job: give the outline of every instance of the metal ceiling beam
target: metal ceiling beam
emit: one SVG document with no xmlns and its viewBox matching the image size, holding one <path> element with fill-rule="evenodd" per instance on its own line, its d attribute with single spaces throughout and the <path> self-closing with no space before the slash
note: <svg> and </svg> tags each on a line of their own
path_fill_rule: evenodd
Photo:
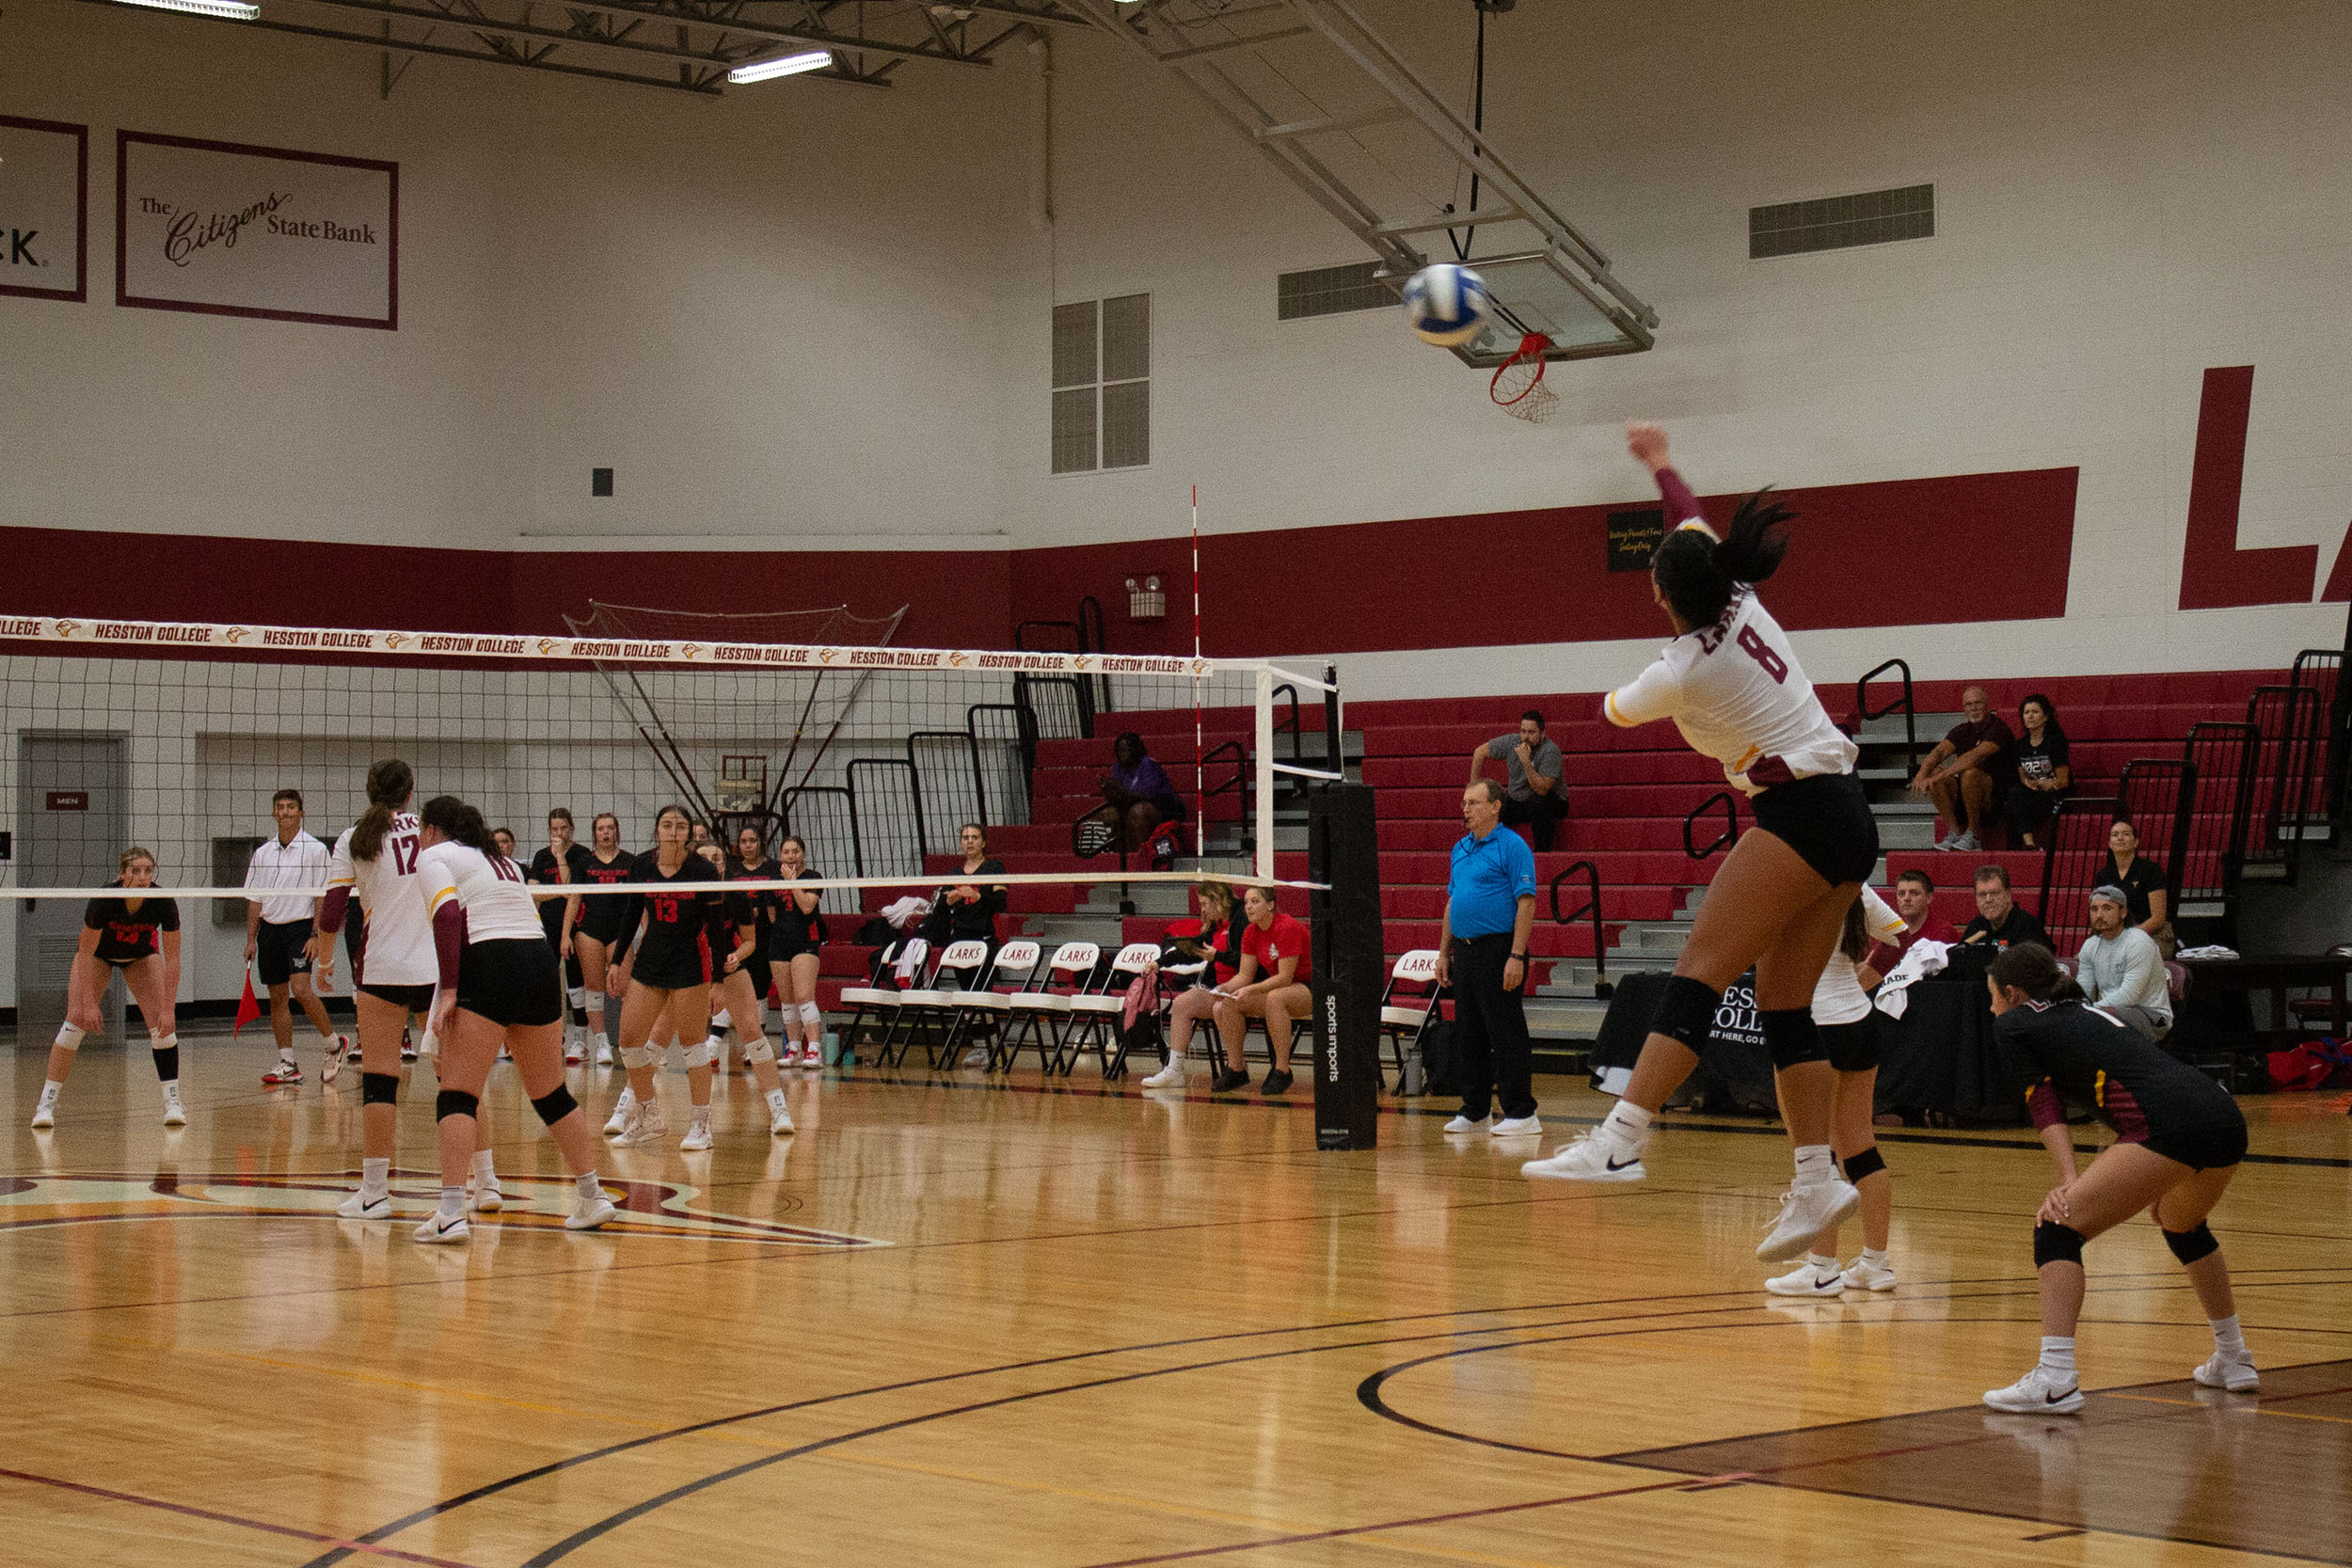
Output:
<svg viewBox="0 0 2352 1568">
<path fill-rule="evenodd" d="M 756 54 L 756 49 L 724 53 L 640 41 L 617 36 L 593 34 L 503 20 L 473 7 L 463 12 L 430 5 L 395 4 L 390 0 L 293 0 L 297 4 L 418 22 L 433 25 L 449 24 L 469 32 L 532 40 L 562 45 L 575 45 L 692 63 L 723 72 Z"/>
<path fill-rule="evenodd" d="M 747 21 L 737 15 L 711 13 L 737 11 L 739 7 L 645 4 L 632 5 L 616 0 L 564 0 L 565 8 L 593 11 L 621 17 L 687 24 L 782 42 L 793 42 L 853 53 L 884 54 L 938 62 L 987 68 L 992 62 L 973 55 L 947 54 L 936 47 L 900 43 L 843 33 L 819 25 L 795 26 Z"/>
<path fill-rule="evenodd" d="M 416 40 L 276 21 L 264 17 L 240 24 L 297 35 L 362 44 L 370 48 L 437 56 L 716 96 L 720 94 L 723 72 L 695 81 L 674 80 L 551 61 L 543 56 L 522 57 Z M 115 4 L 118 0 L 87 0 L 95 4 Z"/>
</svg>

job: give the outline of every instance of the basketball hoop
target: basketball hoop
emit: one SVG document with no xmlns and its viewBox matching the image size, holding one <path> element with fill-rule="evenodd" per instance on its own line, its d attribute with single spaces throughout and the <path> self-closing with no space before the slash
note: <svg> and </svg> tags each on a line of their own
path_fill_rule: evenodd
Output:
<svg viewBox="0 0 2352 1568">
<path fill-rule="evenodd" d="M 1548 420 L 1557 404 L 1556 394 L 1544 384 L 1547 352 L 1552 341 L 1542 332 L 1526 333 L 1516 352 L 1495 371 L 1490 387 L 1491 400 L 1513 417 L 1534 424 Z"/>
</svg>

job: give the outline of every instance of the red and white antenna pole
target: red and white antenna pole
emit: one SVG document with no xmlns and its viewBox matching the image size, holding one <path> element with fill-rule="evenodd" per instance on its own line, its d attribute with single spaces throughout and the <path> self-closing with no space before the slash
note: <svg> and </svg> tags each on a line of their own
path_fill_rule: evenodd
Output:
<svg viewBox="0 0 2352 1568">
<path fill-rule="evenodd" d="M 1190 487 L 1191 514 L 1193 649 L 1196 662 L 1195 688 L 1196 731 L 1196 856 L 1205 856 L 1205 793 L 1204 732 L 1202 685 L 1197 669 L 1201 654 L 1200 531 L 1197 482 Z"/>
</svg>

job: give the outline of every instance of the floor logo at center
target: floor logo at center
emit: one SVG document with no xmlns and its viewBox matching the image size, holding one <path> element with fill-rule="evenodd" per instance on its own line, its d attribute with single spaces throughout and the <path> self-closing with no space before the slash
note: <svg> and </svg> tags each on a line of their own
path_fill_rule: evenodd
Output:
<svg viewBox="0 0 2352 1568">
<path fill-rule="evenodd" d="M 335 1211 L 357 1184 L 358 1172 L 279 1176 L 185 1172 L 143 1176 L 113 1173 L 0 1179 L 0 1232 L 70 1225 L 198 1219 L 289 1219 L 351 1225 L 383 1222 L 340 1221 Z M 602 1185 L 621 1212 L 596 1234 L 747 1243 L 828 1249 L 888 1247 L 889 1242 L 749 1216 L 720 1213 L 695 1204 L 701 1189 L 681 1183 L 606 1178 Z M 476 1224 L 495 1225 L 502 1230 L 560 1229 L 574 1202 L 575 1184 L 569 1177 L 501 1174 L 503 1207 L 494 1215 L 476 1215 Z M 440 1195 L 437 1174 L 397 1170 L 393 1175 L 394 1218 L 421 1219 L 432 1212 Z"/>
</svg>

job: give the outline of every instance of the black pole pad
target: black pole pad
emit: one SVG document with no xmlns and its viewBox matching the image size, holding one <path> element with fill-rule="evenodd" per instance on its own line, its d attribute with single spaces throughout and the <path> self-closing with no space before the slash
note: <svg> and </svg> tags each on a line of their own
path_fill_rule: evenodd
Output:
<svg viewBox="0 0 2352 1568">
<path fill-rule="evenodd" d="M 1328 886 L 1310 895 L 1315 1043 L 1313 1077 L 1317 1147 L 1326 1149 L 1367 1149 L 1375 1148 L 1380 1088 L 1379 1010 L 1385 970 L 1374 789 L 1357 783 L 1317 785 L 1310 796 L 1309 879 Z"/>
</svg>

